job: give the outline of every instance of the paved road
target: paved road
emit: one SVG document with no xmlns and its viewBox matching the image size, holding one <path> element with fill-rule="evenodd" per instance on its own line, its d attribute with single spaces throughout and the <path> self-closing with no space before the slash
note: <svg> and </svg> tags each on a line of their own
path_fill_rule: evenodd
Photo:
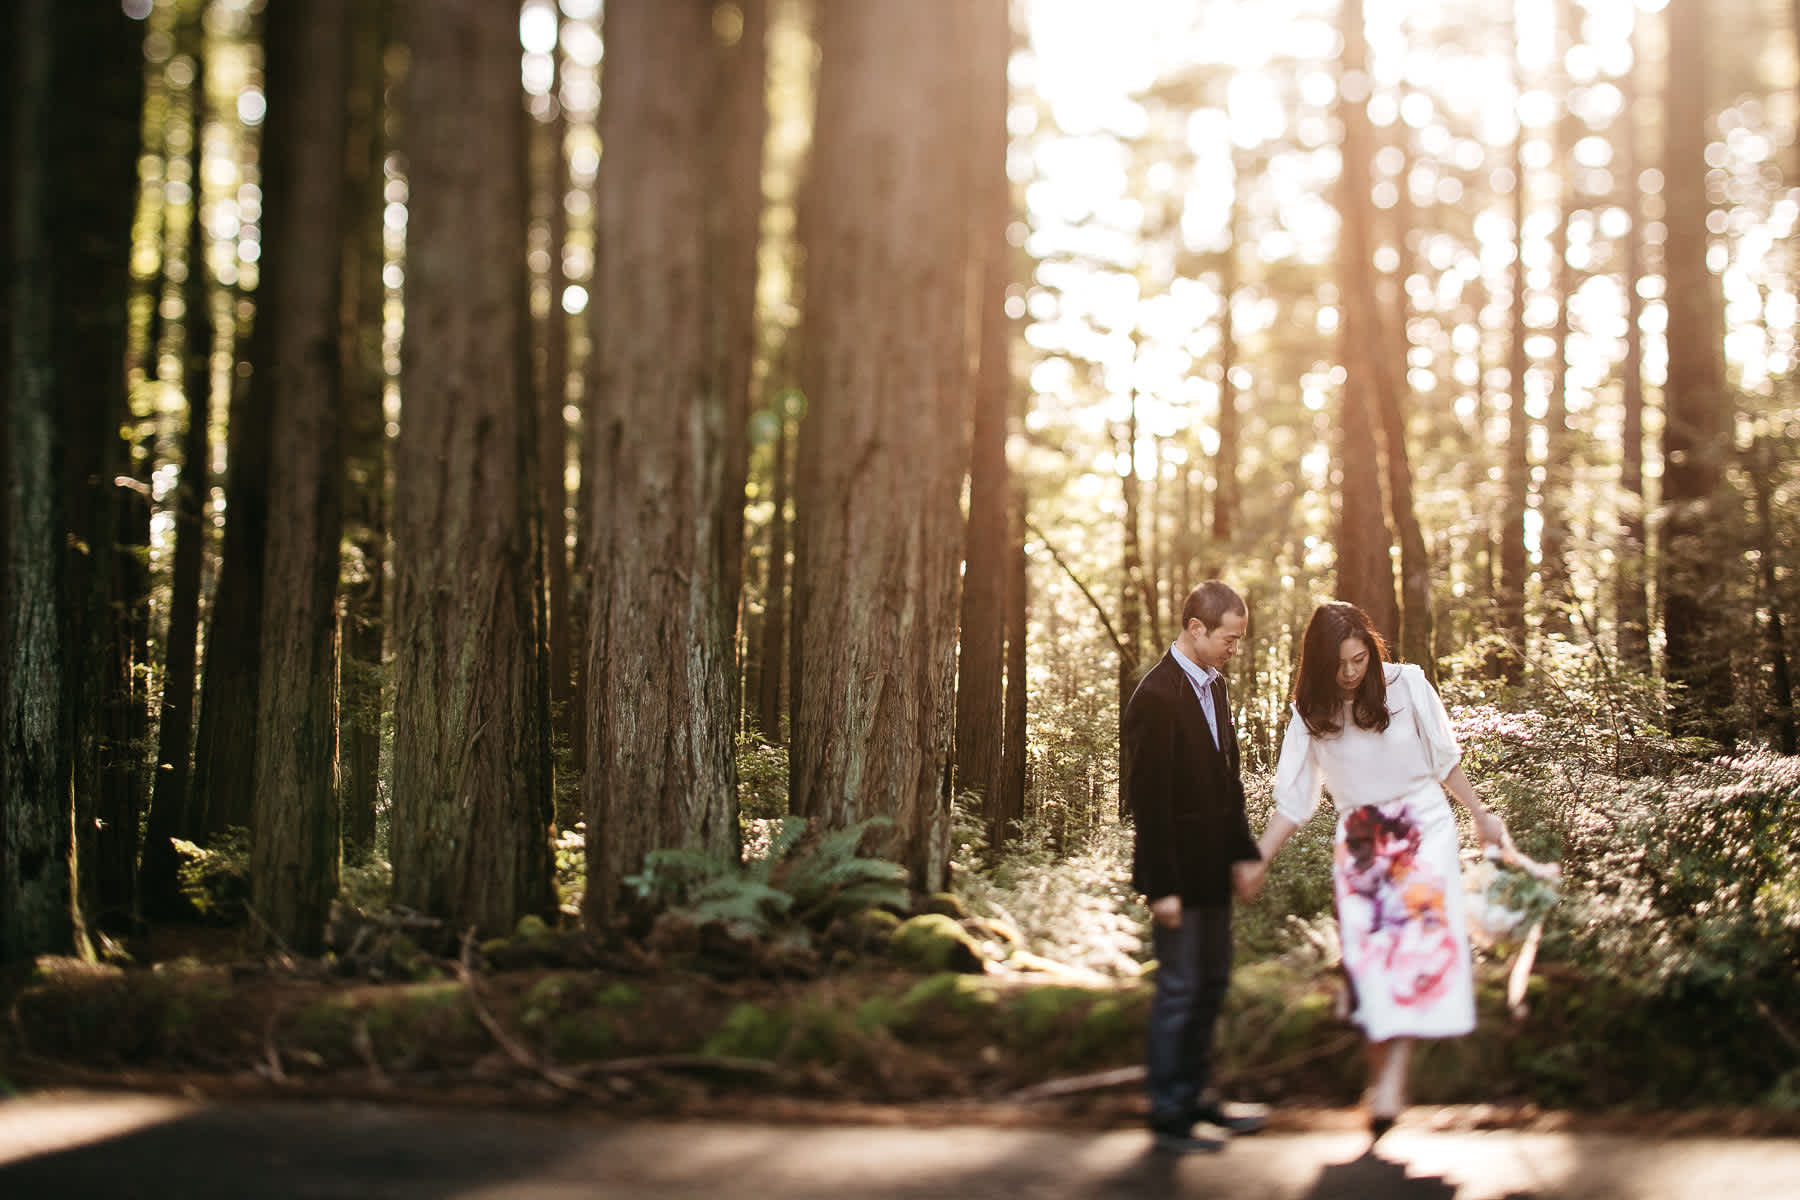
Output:
<svg viewBox="0 0 1800 1200">
<path fill-rule="evenodd" d="M 1152 1200 L 1157 1197 L 1250 1197 L 1259 1200 L 1378 1197 L 1382 1200 L 1793 1200 L 1800 1195 L 1800 1139 L 1711 1138 L 1639 1139 L 1617 1135 L 1501 1132 L 1445 1133 L 1403 1126 L 1382 1143 L 1380 1158 L 1366 1154 L 1367 1137 L 1353 1132 L 1269 1133 L 1239 1140 L 1217 1155 L 1176 1158 L 1152 1152 L 1138 1130 L 1083 1132 L 969 1127 L 780 1126 L 751 1123 L 609 1122 L 589 1117 L 423 1110 L 355 1103 L 208 1104 L 155 1096 L 51 1093 L 0 1101 L 0 1199 L 27 1200 L 268 1198 L 272 1200 L 572 1200 L 577 1197 L 642 1197 L 664 1200 L 981 1200 L 989 1198 Z"/>
</svg>

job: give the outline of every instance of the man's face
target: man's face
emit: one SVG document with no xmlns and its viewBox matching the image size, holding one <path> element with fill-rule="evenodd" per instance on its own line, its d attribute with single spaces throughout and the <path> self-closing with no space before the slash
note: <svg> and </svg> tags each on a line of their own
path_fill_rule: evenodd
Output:
<svg viewBox="0 0 1800 1200">
<path fill-rule="evenodd" d="M 1190 620 L 1184 633 L 1188 646 L 1190 658 L 1201 666 L 1221 671 L 1247 632 L 1247 613 L 1233 612 L 1223 616 L 1217 626 L 1209 629 L 1197 617 Z"/>
</svg>

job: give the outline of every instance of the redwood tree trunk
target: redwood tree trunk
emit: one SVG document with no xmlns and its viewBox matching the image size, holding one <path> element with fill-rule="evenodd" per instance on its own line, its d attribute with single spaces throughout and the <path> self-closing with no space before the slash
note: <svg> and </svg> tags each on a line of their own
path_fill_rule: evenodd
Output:
<svg viewBox="0 0 1800 1200">
<path fill-rule="evenodd" d="M 1725 389 L 1718 281 L 1707 268 L 1706 189 L 1709 94 L 1707 11 L 1703 0 L 1671 0 L 1667 10 L 1670 52 L 1666 99 L 1665 188 L 1668 361 L 1663 446 L 1663 500 L 1666 507 L 1661 562 L 1667 677 L 1683 687 L 1672 699 L 1671 728 L 1730 740 L 1726 714 L 1731 702 L 1730 659 L 1725 634 L 1720 618 L 1725 583 L 1735 575 L 1721 521 L 1723 462 L 1731 448 L 1732 412 Z"/>
<path fill-rule="evenodd" d="M 1644 672 L 1650 668 L 1648 578 L 1645 545 L 1643 340 L 1642 335 L 1643 300 L 1637 284 L 1643 272 L 1643 206 L 1639 188 L 1640 141 L 1636 81 L 1641 69 L 1639 56 L 1634 52 L 1632 69 L 1619 79 L 1623 127 L 1619 136 L 1622 186 L 1619 201 L 1630 214 L 1630 228 L 1624 238 L 1624 293 L 1627 300 L 1625 353 L 1621 366 L 1623 421 L 1621 440 L 1621 524 L 1615 584 L 1617 615 L 1617 652 L 1621 662 Z M 1634 50 L 1643 44 L 1635 23 L 1632 38 Z"/>
<path fill-rule="evenodd" d="M 58 7 L 53 0 L 23 0 L 6 11 L 8 75 L 4 85 L 5 186 L 0 189 L 6 296 L 0 314 L 5 381 L 3 533 L 6 569 L 0 580 L 6 635 L 0 673 L 0 734 L 4 739 L 0 768 L 0 963 L 71 952 L 83 942 L 76 902 L 72 786 L 73 751 L 64 493 L 61 477 L 68 411 L 57 389 L 51 342 L 59 316 L 48 302 L 55 278 L 50 226 L 57 185 L 49 133 L 56 100 L 50 70 Z"/>
<path fill-rule="evenodd" d="M 967 255 L 970 196 L 966 142 L 971 6 L 964 0 L 926 0 L 901 6 L 874 0 L 843 0 L 819 11 L 819 112 L 807 198 L 806 389 L 809 408 L 800 433 L 796 531 L 792 801 L 794 810 L 836 828 L 883 813 L 895 820 L 875 848 L 908 867 L 916 885 L 935 891 L 944 883 L 948 861 L 961 489 L 968 458 Z"/>
<path fill-rule="evenodd" d="M 729 497 L 732 423 L 742 417 L 738 356 L 747 339 L 753 274 L 741 269 L 730 195 L 734 56 L 761 53 L 761 44 L 716 45 L 709 0 L 615 0 L 606 10 L 605 35 L 610 54 L 599 128 L 607 148 L 598 180 L 597 229 L 606 246 L 597 271 L 588 418 L 592 549 L 587 670 L 592 704 L 585 796 L 588 885 L 583 910 L 590 923 L 600 923 L 618 902 L 623 876 L 639 870 L 650 850 L 680 846 L 735 856 L 739 850 L 735 758 L 734 555 L 739 541 L 726 528 L 741 517 L 741 495 Z"/>
<path fill-rule="evenodd" d="M 510 929 L 522 915 L 554 908 L 548 833 L 552 810 L 548 733 L 535 614 L 539 563 L 531 518 L 536 500 L 525 303 L 525 124 L 520 108 L 517 9 L 480 0 L 405 0 L 396 35 L 412 52 L 406 90 L 411 191 L 401 427 L 396 449 L 395 748 L 391 844 L 396 902 L 490 933 Z"/>
<path fill-rule="evenodd" d="M 343 246 L 350 42 L 350 0 L 270 0 L 266 15 L 268 134 L 264 158 L 265 198 L 259 316 L 251 338 L 251 391 L 272 413 L 274 444 L 281 449 L 272 459 L 262 638 L 263 663 L 251 846 L 251 903 L 266 937 L 300 954 L 318 953 L 338 879 L 336 596 L 342 516 L 342 394 L 339 272 L 316 270 L 316 263 L 337 261 Z"/>
<path fill-rule="evenodd" d="M 565 261 L 568 239 L 568 197 L 570 178 L 566 141 L 568 122 L 560 101 L 564 55 L 553 50 L 552 109 L 549 119 L 535 128 L 542 159 L 539 176 L 549 240 L 545 281 L 549 304 L 541 329 L 541 374 L 537 378 L 538 487 L 543 541 L 547 668 L 554 743 L 561 749 L 572 745 L 575 655 L 572 638 L 574 603 L 568 543 L 569 529 L 567 471 L 570 442 L 569 433 L 570 315 L 564 308 L 563 295 L 568 282 Z M 559 810 L 558 825 L 576 818 Z"/>
<path fill-rule="evenodd" d="M 340 743 L 342 838 L 346 859 L 359 862 L 375 849 L 385 686 L 384 643 L 388 535 L 389 460 L 384 391 L 387 377 L 383 362 L 384 255 L 383 231 L 386 101 L 385 52 L 390 44 L 390 0 L 366 0 L 354 17 L 341 277 L 344 289 L 340 329 L 345 474 L 344 535 L 348 552 L 342 582 Z"/>
<path fill-rule="evenodd" d="M 969 508 L 965 540 L 956 706 L 957 790 L 980 794 L 991 848 L 997 849 L 1016 833 L 1001 806 L 999 775 L 1002 759 L 1006 581 L 1011 569 L 1008 548 L 1010 487 L 1006 448 L 1012 385 L 1010 324 L 1005 312 L 1011 250 L 1005 232 L 1011 217 L 1011 188 L 1006 172 L 1008 86 L 1005 68 L 1011 48 L 1009 15 L 1005 3 L 985 3 L 976 10 L 976 55 L 994 65 L 979 76 L 971 95 L 972 165 L 978 195 L 970 234 L 980 275 L 975 321 L 980 353 L 975 374 Z"/>
<path fill-rule="evenodd" d="M 762 738 L 773 745 L 785 741 L 784 725 L 783 682 L 787 660 L 789 523 L 787 513 L 790 497 L 791 470 L 789 449 L 792 443 L 785 388 L 774 406 L 777 420 L 771 470 L 772 512 L 769 524 L 768 566 L 760 638 L 760 672 L 758 677 L 757 724 Z"/>
<path fill-rule="evenodd" d="M 1561 177 L 1560 211 L 1552 245 L 1556 276 L 1558 314 L 1554 333 L 1555 355 L 1545 419 L 1544 479 L 1540 490 L 1542 607 L 1544 625 L 1548 632 L 1567 634 L 1570 628 L 1570 607 L 1574 600 L 1567 559 L 1570 489 L 1573 476 L 1569 426 L 1569 345 L 1571 329 L 1571 300 L 1580 281 L 1568 255 L 1571 221 L 1579 199 L 1577 174 L 1566 170 Z M 1557 161 L 1571 164 L 1584 123 L 1568 102 L 1574 83 L 1565 77 L 1563 111 L 1557 126 Z M 1581 10 L 1572 0 L 1561 0 L 1559 15 L 1563 31 L 1559 48 L 1565 53 L 1580 40 Z M 1634 113 L 1624 112 L 1623 120 L 1632 121 Z"/>
<path fill-rule="evenodd" d="M 1339 598 L 1360 605 L 1386 639 L 1397 641 L 1399 618 L 1391 558 L 1392 540 L 1383 512 L 1380 453 L 1375 430 L 1381 409 L 1381 372 L 1372 357 L 1380 345 L 1377 299 L 1373 283 L 1372 212 L 1370 169 L 1373 147 L 1366 96 L 1340 98 L 1339 117 L 1344 130 L 1339 205 L 1341 220 L 1339 274 L 1342 293 L 1339 356 L 1346 372 L 1337 438 L 1337 459 L 1341 478 L 1336 549 Z M 1367 57 L 1362 0 L 1347 0 L 1342 14 L 1344 46 L 1342 68 L 1345 78 L 1367 80 Z"/>
<path fill-rule="evenodd" d="M 173 493 L 174 546 L 156 765 L 139 875 L 139 896 L 144 915 L 153 920 L 185 915 L 189 911 L 177 884 L 178 859 L 170 838 L 191 835 L 189 796 L 201 585 L 207 537 L 207 497 L 210 491 L 210 405 L 216 332 L 212 310 L 212 292 L 203 252 L 205 234 L 198 205 L 193 205 L 189 224 L 184 299 L 186 426 L 182 439 L 180 476 Z M 195 97 L 195 129 L 199 129 L 206 111 L 197 90 Z M 196 78 L 204 78 L 204 71 L 197 65 Z"/>
<path fill-rule="evenodd" d="M 1511 323 L 1508 364 L 1509 391 L 1508 434 L 1503 470 L 1504 496 L 1500 525 L 1499 578 L 1496 590 L 1496 630 L 1505 643 L 1493 664 L 1503 677 L 1516 681 L 1522 670 L 1527 638 L 1525 599 L 1528 570 L 1525 540 L 1525 515 L 1530 487 L 1529 449 L 1529 420 L 1525 412 L 1527 362 L 1525 313 L 1527 280 L 1524 232 L 1526 209 L 1524 153 L 1525 133 L 1522 125 L 1515 137 L 1513 160 L 1513 208 L 1515 255 L 1512 270 Z M 1522 90 L 1519 65 L 1514 54 L 1515 92 Z"/>
<path fill-rule="evenodd" d="M 1025 544 L 1026 499 L 1023 490 L 1015 488 L 1010 495 L 1005 607 L 1006 645 L 1006 669 L 1002 761 L 995 813 L 1009 827 L 1025 820 L 1028 758 L 1027 731 L 1028 710 L 1027 649 L 1029 585 L 1029 558 Z"/>
</svg>

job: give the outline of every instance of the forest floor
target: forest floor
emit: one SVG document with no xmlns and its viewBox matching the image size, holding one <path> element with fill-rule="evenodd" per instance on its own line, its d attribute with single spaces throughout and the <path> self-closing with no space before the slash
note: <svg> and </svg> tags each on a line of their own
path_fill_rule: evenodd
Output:
<svg viewBox="0 0 1800 1200">
<path fill-rule="evenodd" d="M 811 971 L 771 970 L 768 963 L 663 959 L 638 949 L 604 951 L 583 940 L 494 943 L 435 956 L 425 952 L 347 973 L 345 961 L 247 957 L 239 930 L 172 926 L 146 932 L 122 966 L 51 960 L 0 974 L 0 1089 L 121 1088 L 219 1100 L 295 1098 L 606 1114 L 634 1118 L 755 1119 L 780 1122 L 1103 1129 L 1139 1126 L 1144 1114 L 1139 1066 L 1148 984 L 1059 976 L 1053 970 L 913 973 L 875 957 Z M 1326 992 L 1290 982 L 1278 987 L 1252 966 L 1220 1029 L 1228 1094 L 1272 1103 L 1274 1132 L 1357 1130 L 1358 1037 L 1329 1017 Z M 1465 1055 L 1427 1066 L 1409 1123 L 1436 1131 L 1510 1130 L 1800 1136 L 1800 1114 L 1743 1107 L 1653 1111 L 1630 1103 L 1592 1107 L 1545 1105 L 1502 1078 L 1487 1089 L 1468 1064 L 1496 1059 L 1491 1040 L 1517 1037 L 1501 1020 Z"/>
</svg>

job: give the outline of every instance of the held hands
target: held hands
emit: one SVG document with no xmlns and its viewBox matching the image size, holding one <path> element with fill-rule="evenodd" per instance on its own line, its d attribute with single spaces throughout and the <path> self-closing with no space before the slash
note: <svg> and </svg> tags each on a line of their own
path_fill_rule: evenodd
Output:
<svg viewBox="0 0 1800 1200">
<path fill-rule="evenodd" d="M 1239 900 L 1247 902 L 1256 898 L 1265 882 L 1269 865 L 1267 859 L 1236 861 L 1232 866 L 1233 891 Z"/>
<path fill-rule="evenodd" d="M 1152 900 L 1148 906 L 1155 922 L 1169 929 L 1180 928 L 1182 912 L 1182 901 L 1180 895 L 1172 894 Z"/>
</svg>

